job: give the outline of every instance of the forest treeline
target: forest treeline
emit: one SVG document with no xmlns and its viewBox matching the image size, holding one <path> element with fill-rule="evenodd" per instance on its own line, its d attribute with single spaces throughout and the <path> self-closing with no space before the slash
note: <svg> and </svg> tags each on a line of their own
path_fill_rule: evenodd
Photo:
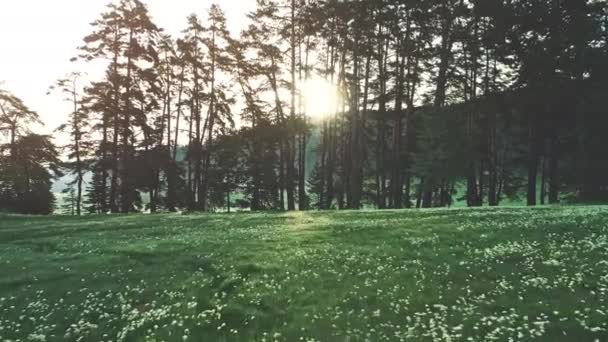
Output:
<svg viewBox="0 0 608 342">
<path fill-rule="evenodd" d="M 54 147 L 50 137 L 33 134 L 29 128 L 39 121 L 38 115 L 7 90 L 0 91 L 0 130 L 9 138 L 0 155 L 0 207 L 23 213 L 51 213 L 53 204 L 52 178 L 64 172 L 73 176 L 67 194 L 70 213 L 127 213 L 146 209 L 152 211 L 209 211 L 237 206 L 254 210 L 279 210 L 440 207 L 462 200 L 470 206 L 495 205 L 522 195 L 530 205 L 567 201 L 598 202 L 608 200 L 607 114 L 608 100 L 608 7 L 605 0 L 378 0 L 356 1 L 320 0 L 258 0 L 243 32 L 229 32 L 221 6 L 213 4 L 204 17 L 190 15 L 180 36 L 171 37 L 155 24 L 144 3 L 138 0 L 113 1 L 93 24 L 76 54 L 75 61 L 106 64 L 105 77 L 92 80 L 75 71 L 57 82 L 51 92 L 67 98 L 73 109 L 67 122 L 58 128 L 70 136 L 69 145 Z M 320 123 L 310 120 L 301 85 L 318 76 L 337 88 L 339 95 Z M 320 140 L 314 152 L 315 165 L 307 165 L 310 139 Z M 62 149 L 70 161 L 59 160 Z"/>
</svg>

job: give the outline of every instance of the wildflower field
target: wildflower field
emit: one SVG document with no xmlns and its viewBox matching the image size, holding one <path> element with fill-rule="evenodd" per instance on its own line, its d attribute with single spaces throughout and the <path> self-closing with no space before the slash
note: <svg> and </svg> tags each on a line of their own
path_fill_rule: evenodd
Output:
<svg viewBox="0 0 608 342">
<path fill-rule="evenodd" d="M 0 341 L 495 341 L 608 341 L 608 207 L 565 207 L 530 209 L 521 208 L 406 211 L 320 212 L 274 214 L 153 215 L 94 217 L 46 217 L 0 216 Z"/>
</svg>

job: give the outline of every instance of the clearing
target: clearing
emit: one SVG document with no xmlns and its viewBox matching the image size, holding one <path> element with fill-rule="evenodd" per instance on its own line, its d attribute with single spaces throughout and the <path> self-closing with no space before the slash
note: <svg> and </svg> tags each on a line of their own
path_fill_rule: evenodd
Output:
<svg viewBox="0 0 608 342">
<path fill-rule="evenodd" d="M 557 207 L 549 208 L 454 209 L 450 210 L 279 213 L 275 214 L 157 215 L 70 217 L 0 216 L 0 341 L 234 341 L 479 341 L 500 340 L 581 341 L 608 340 L 608 207 Z"/>
</svg>

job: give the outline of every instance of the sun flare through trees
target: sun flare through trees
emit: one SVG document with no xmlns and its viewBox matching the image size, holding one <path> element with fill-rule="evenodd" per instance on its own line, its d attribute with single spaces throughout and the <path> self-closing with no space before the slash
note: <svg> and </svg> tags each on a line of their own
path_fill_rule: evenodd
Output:
<svg viewBox="0 0 608 342">
<path fill-rule="evenodd" d="M 73 49 L 74 67 L 102 68 L 105 72 L 88 74 L 79 70 L 67 70 L 48 96 L 65 96 L 65 121 L 54 134 L 61 137 L 57 156 L 62 160 L 62 171 L 41 176 L 48 185 L 63 173 L 61 203 L 70 214 L 195 211 L 419 208 L 513 204 L 601 203 L 608 200 L 608 160 L 602 151 L 607 141 L 601 129 L 608 121 L 604 112 L 606 96 L 608 11 L 604 0 L 580 1 L 570 4 L 557 1 L 535 0 L 532 7 L 520 1 L 417 1 L 259 0 L 246 13 L 246 21 L 234 30 L 220 4 L 193 13 L 168 31 L 159 26 L 146 3 L 140 0 L 116 0 L 107 5 Z M 2 88 L 0 128 L 6 141 L 2 149 L 1 206 L 11 209 L 28 191 L 35 191 L 12 174 L 19 171 L 16 144 L 42 121 L 14 93 Z M 50 201 L 55 195 L 44 191 L 43 197 Z"/>
<path fill-rule="evenodd" d="M 0 2 L 0 342 L 183 342 L 560 341 L 608 341 L 608 0 L 5 0 Z"/>
<path fill-rule="evenodd" d="M 326 119 L 332 113 L 336 113 L 336 108 L 341 102 L 337 87 L 333 85 L 328 81 L 319 77 L 317 77 L 305 81 L 300 90 L 303 97 L 305 112 L 307 116 L 314 120 L 321 120 Z"/>
</svg>

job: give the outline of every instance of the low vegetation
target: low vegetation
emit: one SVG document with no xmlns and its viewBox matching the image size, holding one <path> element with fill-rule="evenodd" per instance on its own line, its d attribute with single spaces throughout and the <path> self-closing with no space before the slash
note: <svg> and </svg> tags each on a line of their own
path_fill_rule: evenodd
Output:
<svg viewBox="0 0 608 342">
<path fill-rule="evenodd" d="M 591 341 L 608 339 L 608 207 L 563 207 L 559 208 L 441 209 L 422 211 L 301 212 L 272 214 L 154 215 L 79 217 L 48 217 L 0 216 L 0 341 L 452 341 L 531 340 L 554 341 Z"/>
</svg>

